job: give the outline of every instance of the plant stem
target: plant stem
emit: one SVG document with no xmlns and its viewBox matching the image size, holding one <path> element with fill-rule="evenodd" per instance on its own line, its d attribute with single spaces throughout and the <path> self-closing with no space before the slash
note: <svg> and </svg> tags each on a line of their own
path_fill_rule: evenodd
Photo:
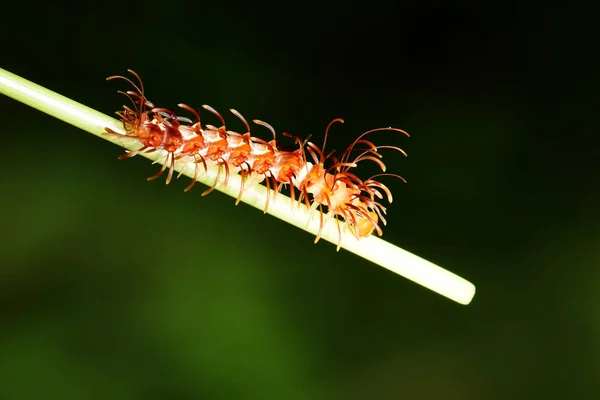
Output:
<svg viewBox="0 0 600 400">
<path fill-rule="evenodd" d="M 428 288 L 461 304 L 469 304 L 475 293 L 474 285 L 462 278 L 436 265 L 400 248 L 382 240 L 374 235 L 358 240 L 349 232 L 343 229 L 341 247 Z M 120 122 L 99 112 L 2 69 L 0 69 L 0 92 L 12 98 L 127 149 L 133 151 L 139 149 L 140 144 L 136 139 L 122 138 L 105 134 L 105 127 L 119 133 L 124 133 Z M 312 211 L 303 204 L 296 205 L 291 210 L 291 200 L 281 193 L 274 197 L 271 191 L 267 213 L 289 223 L 314 235 L 318 234 L 320 224 L 317 211 Z M 267 187 L 256 184 L 244 188 L 241 201 L 259 209 L 263 210 L 267 199 Z M 241 176 L 231 173 L 227 187 L 218 184 L 216 189 L 237 199 L 240 190 Z M 335 220 L 326 221 L 320 238 L 338 245 L 339 237 Z M 210 168 L 197 179 L 201 183 L 211 186 L 217 178 L 218 168 Z M 192 162 L 180 162 L 176 163 L 175 170 L 193 179 L 195 166 Z M 153 153 L 141 153 L 142 156 L 162 164 L 166 154 L 158 151 Z"/>
</svg>

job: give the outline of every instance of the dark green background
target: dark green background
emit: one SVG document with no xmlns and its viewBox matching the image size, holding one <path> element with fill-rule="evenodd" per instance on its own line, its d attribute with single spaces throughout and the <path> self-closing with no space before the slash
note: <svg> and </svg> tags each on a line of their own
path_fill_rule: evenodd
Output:
<svg viewBox="0 0 600 400">
<path fill-rule="evenodd" d="M 338 116 L 347 122 L 331 131 L 331 147 L 341 149 L 365 129 L 393 125 L 410 131 L 411 139 L 384 133 L 376 140 L 406 148 L 408 159 L 392 154 L 386 159 L 390 170 L 405 175 L 409 184 L 388 181 L 396 200 L 390 207 L 385 239 L 458 273 L 478 285 L 474 302 L 465 308 L 327 243 L 312 244 L 313 237 L 218 193 L 202 198 L 200 188 L 183 194 L 187 178 L 169 186 L 144 180 L 157 169 L 141 158 L 117 162 L 121 149 L 5 97 L 0 97 L 2 170 L 0 186 L 0 399 L 125 399 L 594 399 L 600 391 L 599 239 L 600 235 L 597 107 L 591 105 L 598 92 L 594 11 L 571 1 L 564 6 L 469 2 L 275 2 L 268 4 L 175 1 L 134 3 L 110 1 L 67 5 L 23 2 L 2 5 L 0 66 L 107 114 L 119 109 L 125 100 L 115 93 L 124 85 L 103 79 L 132 67 L 143 76 L 150 100 L 161 106 L 209 104 L 222 111 L 235 107 L 249 119 L 258 118 L 303 137 L 312 133 L 319 144 L 326 123 Z M 242 129 L 230 115 L 231 129 Z"/>
</svg>

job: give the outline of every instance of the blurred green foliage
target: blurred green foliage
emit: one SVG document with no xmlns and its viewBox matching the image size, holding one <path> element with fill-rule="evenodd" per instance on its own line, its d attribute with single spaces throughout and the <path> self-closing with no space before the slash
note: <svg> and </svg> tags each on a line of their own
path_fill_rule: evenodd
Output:
<svg viewBox="0 0 600 400">
<path fill-rule="evenodd" d="M 479 287 L 472 306 L 461 307 L 327 243 L 312 244 L 313 238 L 218 193 L 202 198 L 200 188 L 184 195 L 184 179 L 169 186 L 144 180 L 156 170 L 143 158 L 117 162 L 120 149 L 6 98 L 0 98 L 1 144 L 4 169 L 0 181 L 0 398 L 123 399 L 174 398 L 239 399 L 534 399 L 598 398 L 600 373 L 598 290 L 600 251 L 598 138 L 592 121 L 598 84 L 587 51 L 594 13 L 548 6 L 542 10 L 507 4 L 490 12 L 487 4 L 430 2 L 409 4 L 337 3 L 257 5 L 183 2 L 137 4 L 105 1 L 60 8 L 49 3 L 4 5 L 2 67 L 108 114 L 124 102 L 114 91 L 124 88 L 103 79 L 132 67 L 142 75 L 150 100 L 161 106 L 209 104 L 222 111 L 232 108 L 303 137 L 311 133 L 318 139 L 329 120 L 341 116 L 347 123 L 333 129 L 328 147 L 341 149 L 361 131 L 378 126 L 398 126 L 412 133 L 410 140 L 389 133 L 377 139 L 407 149 L 408 160 L 389 154 L 388 168 L 407 177 L 408 185 L 389 182 L 395 196 L 384 238 L 466 277 Z"/>
</svg>

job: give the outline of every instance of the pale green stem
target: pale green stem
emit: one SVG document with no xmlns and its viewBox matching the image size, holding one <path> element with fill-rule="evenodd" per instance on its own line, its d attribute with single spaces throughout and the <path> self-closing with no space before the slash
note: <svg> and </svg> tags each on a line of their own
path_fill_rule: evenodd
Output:
<svg viewBox="0 0 600 400">
<path fill-rule="evenodd" d="M 358 240 L 348 230 L 342 229 L 341 247 L 426 287 L 461 304 L 469 304 L 475 293 L 474 285 L 462 278 L 413 254 L 380 239 L 374 235 Z M 123 133 L 122 124 L 117 120 L 26 80 L 0 68 L 0 92 L 30 106 L 129 150 L 136 150 L 141 146 L 135 139 L 121 138 L 104 133 L 106 126 L 116 132 Z M 292 210 L 290 198 L 279 193 L 275 198 L 271 192 L 267 213 L 315 235 L 318 233 L 320 224 L 318 214 L 301 203 Z M 265 186 L 256 184 L 245 187 L 241 201 L 259 209 L 263 210 L 267 199 L 267 190 Z M 238 174 L 231 174 L 227 187 L 217 186 L 217 189 L 237 199 L 240 190 L 241 178 Z M 339 241 L 338 230 L 334 219 L 326 221 L 321 238 L 337 245 Z M 177 162 L 175 170 L 193 179 L 195 165 L 190 162 Z M 207 172 L 202 174 L 197 181 L 210 186 L 214 183 L 218 172 L 218 168 L 210 168 Z M 165 153 L 140 154 L 151 160 L 161 163 L 165 160 Z"/>
</svg>

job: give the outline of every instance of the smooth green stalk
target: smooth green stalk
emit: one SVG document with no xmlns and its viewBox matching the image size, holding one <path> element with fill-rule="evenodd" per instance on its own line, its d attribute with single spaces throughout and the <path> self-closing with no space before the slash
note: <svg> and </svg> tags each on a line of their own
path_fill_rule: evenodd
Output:
<svg viewBox="0 0 600 400">
<path fill-rule="evenodd" d="M 461 304 L 469 304 L 475 293 L 474 285 L 462 278 L 434 264 L 380 239 L 374 235 L 358 240 L 349 232 L 343 228 L 341 247 L 426 287 Z M 30 106 L 129 150 L 136 150 L 141 146 L 135 139 L 121 138 L 104 133 L 106 127 L 123 134 L 121 122 L 4 70 L 0 68 L 0 92 Z M 315 235 L 318 233 L 320 224 L 317 211 L 312 211 L 303 204 L 297 205 L 292 211 L 290 198 L 278 193 L 275 199 L 271 191 L 267 213 Z M 264 209 L 268 191 L 265 186 L 254 184 L 244 188 L 241 201 L 259 209 Z M 242 181 L 240 175 L 232 174 L 226 187 L 217 185 L 217 189 L 237 199 Z M 321 238 L 337 245 L 339 241 L 338 230 L 334 219 L 325 223 Z M 193 179 L 195 165 L 190 162 L 177 162 L 175 170 Z M 207 172 L 202 174 L 198 181 L 211 187 L 217 177 L 218 168 L 210 168 Z M 165 159 L 165 153 L 155 152 L 141 156 L 162 164 Z"/>
</svg>

